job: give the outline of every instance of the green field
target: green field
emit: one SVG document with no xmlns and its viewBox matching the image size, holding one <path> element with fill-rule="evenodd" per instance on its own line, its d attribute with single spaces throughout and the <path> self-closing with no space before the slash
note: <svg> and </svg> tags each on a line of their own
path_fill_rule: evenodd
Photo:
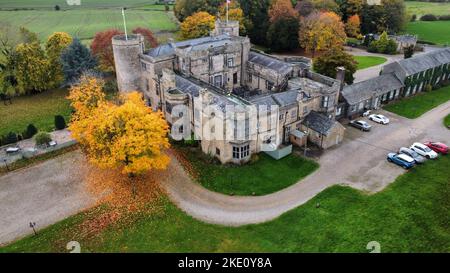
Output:
<svg viewBox="0 0 450 273">
<path fill-rule="evenodd" d="M 33 123 L 39 130 L 50 131 L 54 129 L 54 115 L 63 115 L 68 123 L 71 112 L 70 103 L 66 98 L 68 94 L 67 90 L 49 90 L 39 94 L 16 97 L 12 99 L 13 105 L 5 105 L 0 102 L 0 135 L 4 135 L 11 131 L 18 133 L 22 133 L 26 128 L 28 124 Z"/>
<path fill-rule="evenodd" d="M 409 22 L 406 28 L 406 33 L 418 35 L 418 39 L 422 41 L 426 41 L 442 45 L 446 45 L 450 44 L 450 21 L 434 21 L 430 22 L 419 21 L 415 22 Z"/>
<path fill-rule="evenodd" d="M 392 112 L 405 117 L 413 119 L 418 117 L 430 110 L 450 100 L 450 85 L 439 89 L 424 93 L 420 93 L 414 96 L 400 100 L 385 106 L 385 110 Z"/>
<path fill-rule="evenodd" d="M 138 7 L 147 6 L 156 3 L 156 0 L 93 0 L 79 0 L 81 5 L 70 5 L 67 3 L 72 3 L 76 1 L 72 0 L 10 0 L 2 0 L 0 3 L 0 9 L 53 9 L 55 5 L 59 5 L 61 9 L 83 9 L 100 8 L 123 7 Z"/>
<path fill-rule="evenodd" d="M 353 56 L 354 58 L 358 63 L 357 70 L 368 68 L 374 66 L 379 65 L 387 61 L 387 59 L 383 57 L 371 56 Z"/>
<path fill-rule="evenodd" d="M 239 227 L 225 227 L 203 223 L 192 218 L 177 208 L 164 197 L 154 205 L 160 209 L 152 213 L 143 213 L 138 220 L 125 224 L 115 222 L 108 227 L 93 234 L 86 234 L 82 227 L 85 219 L 96 217 L 91 211 L 78 214 L 39 232 L 38 236 L 30 236 L 1 249 L 0 252 L 67 252 L 66 245 L 69 241 L 78 241 L 81 245 L 81 252 L 369 252 L 366 248 L 369 241 L 376 241 L 380 243 L 382 252 L 450 252 L 450 172 L 448 168 L 450 164 L 450 156 L 443 156 L 437 160 L 429 161 L 422 166 L 415 167 L 381 192 L 370 196 L 351 188 L 335 186 L 324 191 L 305 204 L 286 213 L 274 220 L 266 223 Z M 316 203 L 320 203 L 320 207 L 316 208 Z"/>
<path fill-rule="evenodd" d="M 263 195 L 275 192 L 287 187 L 295 183 L 311 173 L 318 168 L 318 164 L 313 161 L 305 159 L 299 156 L 292 154 L 280 160 L 276 160 L 263 153 L 259 153 L 257 162 L 250 163 L 243 166 L 229 165 L 225 165 L 211 162 L 210 158 L 202 153 L 199 148 L 179 148 L 192 165 L 198 176 L 197 182 L 210 190 L 227 194 L 244 195 Z"/>
<path fill-rule="evenodd" d="M 112 28 L 123 30 L 123 23 L 120 10 L 116 9 L 106 9 L 102 10 L 98 9 L 96 10 L 81 10 L 59 11 L 0 11 L 0 22 L 9 24 L 13 26 L 23 26 L 34 32 L 38 33 L 41 40 L 45 41 L 48 36 L 54 32 L 59 31 L 67 32 L 73 36 L 85 40 L 91 39 L 96 32 Z M 127 11 L 127 28 L 130 30 L 136 27 L 146 27 L 155 32 L 164 31 L 175 31 L 177 27 L 165 12 L 159 11 L 133 10 Z"/>
<path fill-rule="evenodd" d="M 411 15 L 416 14 L 418 18 L 423 15 L 427 14 L 442 15 L 450 15 L 450 3 L 443 3 L 427 2 L 409 1 L 405 1 L 405 4 L 407 8 L 407 12 Z"/>
</svg>

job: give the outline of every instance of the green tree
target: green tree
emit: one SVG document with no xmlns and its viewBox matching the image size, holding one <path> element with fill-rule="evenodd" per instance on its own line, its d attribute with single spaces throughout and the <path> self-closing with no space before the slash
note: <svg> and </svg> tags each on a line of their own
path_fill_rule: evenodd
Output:
<svg viewBox="0 0 450 273">
<path fill-rule="evenodd" d="M 397 33 L 401 31 L 405 28 L 407 21 L 407 15 L 404 0 L 382 0 L 382 2 L 387 30 L 390 32 Z"/>
<path fill-rule="evenodd" d="M 357 63 L 351 55 L 344 52 L 342 48 L 334 47 L 323 54 L 319 57 L 315 59 L 313 63 L 313 67 L 314 71 L 327 76 L 334 78 L 336 77 L 336 67 L 345 67 L 346 70 L 345 75 L 345 83 L 349 84 L 353 83 L 354 79 L 353 75 L 356 71 L 357 67 Z"/>
<path fill-rule="evenodd" d="M 268 44 L 272 50 L 277 51 L 291 50 L 297 48 L 298 48 L 299 44 L 298 40 L 299 38 L 298 34 L 299 26 L 299 20 L 294 17 L 288 17 L 282 18 L 277 20 L 270 25 L 267 35 Z"/>
<path fill-rule="evenodd" d="M 75 38 L 71 44 L 64 50 L 61 56 L 61 61 L 63 69 L 64 76 L 67 83 L 77 81 L 82 74 L 91 70 L 94 70 L 97 65 L 97 61 L 92 55 L 88 48 L 81 43 L 79 39 Z"/>
<path fill-rule="evenodd" d="M 414 47 L 415 49 L 414 45 L 410 45 L 403 48 L 404 55 L 404 59 L 407 59 L 412 57 L 414 53 Z"/>
<path fill-rule="evenodd" d="M 244 13 L 251 23 L 251 27 L 247 27 L 247 32 L 249 36 L 253 43 L 261 45 L 267 45 L 267 39 L 266 39 L 269 26 L 269 20 L 268 11 L 272 0 L 239 0 L 240 6 Z"/>
<path fill-rule="evenodd" d="M 342 16 L 342 20 L 347 23 L 347 19 L 353 15 L 358 14 L 361 12 L 363 4 L 363 0 L 335 0 L 339 7 L 339 10 Z"/>
</svg>

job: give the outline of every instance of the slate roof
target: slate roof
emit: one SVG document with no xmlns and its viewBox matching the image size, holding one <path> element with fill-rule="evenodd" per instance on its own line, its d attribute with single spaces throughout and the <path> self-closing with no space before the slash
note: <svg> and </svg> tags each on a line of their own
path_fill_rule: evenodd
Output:
<svg viewBox="0 0 450 273">
<path fill-rule="evenodd" d="M 224 34 L 225 35 L 210 36 L 194 39 L 173 43 L 169 43 L 161 45 L 155 48 L 151 49 L 145 54 L 152 57 L 162 57 L 169 56 L 175 54 L 175 48 L 191 47 L 191 50 L 202 50 L 211 47 L 216 47 L 221 46 L 229 42 L 234 39 L 240 39 L 240 37 L 234 37 Z"/>
<path fill-rule="evenodd" d="M 201 86 L 179 75 L 175 75 L 175 80 L 176 88 L 182 92 L 184 93 L 188 93 L 195 97 L 196 97 L 199 95 L 199 91 L 203 88 Z"/>
<path fill-rule="evenodd" d="M 400 88 L 404 86 L 402 82 L 392 73 L 388 74 L 383 74 L 374 78 L 369 79 L 365 81 L 360 82 L 345 86 L 340 94 L 344 97 L 348 104 L 353 105 L 365 100 L 369 99 L 375 95 L 377 96 Z"/>
<path fill-rule="evenodd" d="M 269 107 L 272 106 L 276 105 L 280 107 L 283 107 L 297 103 L 297 99 L 299 95 L 301 92 L 297 90 L 290 90 L 292 91 L 288 91 L 261 96 L 255 96 L 250 99 L 250 102 L 257 105 L 265 105 Z"/>
<path fill-rule="evenodd" d="M 398 77 L 402 80 L 406 77 L 441 65 L 443 64 L 450 63 L 450 48 L 443 48 L 445 49 L 440 49 L 418 55 L 411 58 L 405 59 L 386 65 L 383 69 L 383 73 L 387 72 L 388 73 L 392 71 L 396 73 Z"/>
<path fill-rule="evenodd" d="M 292 68 L 291 64 L 288 63 L 269 56 L 254 52 L 255 51 L 250 51 L 249 56 L 249 62 L 254 63 L 275 71 L 282 74 L 286 74 L 290 72 Z"/>
<path fill-rule="evenodd" d="M 313 111 L 312 111 L 303 119 L 302 124 L 311 129 L 323 135 L 328 135 L 337 122 L 334 120 L 330 119 L 326 116 L 317 112 Z"/>
</svg>

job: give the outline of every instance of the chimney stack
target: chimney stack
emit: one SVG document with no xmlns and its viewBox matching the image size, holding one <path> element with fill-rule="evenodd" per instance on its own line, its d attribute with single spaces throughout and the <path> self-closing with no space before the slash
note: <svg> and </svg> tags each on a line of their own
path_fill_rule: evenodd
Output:
<svg viewBox="0 0 450 273">
<path fill-rule="evenodd" d="M 341 88 L 341 91 L 345 84 L 345 74 L 346 70 L 345 67 L 341 66 L 340 66 L 336 68 L 336 81 L 337 79 L 340 83 L 340 90 Z"/>
</svg>

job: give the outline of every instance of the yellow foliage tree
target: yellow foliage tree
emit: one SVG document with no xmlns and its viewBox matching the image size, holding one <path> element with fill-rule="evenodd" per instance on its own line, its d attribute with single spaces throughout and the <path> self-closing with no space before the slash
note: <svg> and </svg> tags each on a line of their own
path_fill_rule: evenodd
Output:
<svg viewBox="0 0 450 273">
<path fill-rule="evenodd" d="M 214 29 L 215 25 L 215 17 L 206 12 L 197 12 L 190 16 L 185 19 L 181 24 L 181 34 L 184 39 L 190 39 L 197 38 L 209 35 L 210 31 Z"/>
<path fill-rule="evenodd" d="M 142 174 L 152 169 L 165 169 L 169 162 L 169 158 L 162 150 L 169 147 L 168 135 L 168 126 L 161 112 L 152 112 L 151 108 L 146 106 L 141 94 L 137 92 L 132 92 L 121 97 L 119 105 L 104 100 L 104 96 L 99 95 L 99 87 L 101 83 L 92 78 L 84 78 L 82 84 L 72 89 L 69 97 L 73 106 L 77 111 L 69 126 L 73 136 L 80 144 L 90 161 L 102 168 L 120 169 L 122 173 L 132 176 Z"/>
<path fill-rule="evenodd" d="M 60 84 L 64 79 L 64 75 L 62 70 L 61 57 L 63 50 L 67 48 L 72 42 L 72 37 L 68 34 L 64 32 L 56 32 L 49 36 L 46 45 L 46 51 L 50 64 L 50 74 L 53 79 L 54 87 Z"/>
<path fill-rule="evenodd" d="M 347 37 L 345 31 L 345 29 L 340 17 L 335 12 L 314 12 L 302 20 L 299 34 L 300 45 L 308 51 L 313 52 L 313 58 L 316 51 L 325 51 L 335 47 L 343 47 Z"/>
<path fill-rule="evenodd" d="M 247 30 L 247 26 L 251 26 L 251 22 L 247 19 L 246 18 L 243 11 L 240 7 L 238 2 L 235 0 L 233 0 L 229 5 L 228 15 L 228 19 L 231 20 L 235 21 L 239 21 L 239 27 L 240 35 L 245 35 Z M 219 8 L 219 10 L 220 16 L 222 20 L 226 20 L 226 3 L 223 3 Z"/>
<path fill-rule="evenodd" d="M 355 15 L 352 16 L 348 18 L 347 22 L 345 25 L 345 29 L 348 36 L 353 37 L 357 37 L 360 33 L 360 20 L 359 16 L 355 14 Z"/>
</svg>

